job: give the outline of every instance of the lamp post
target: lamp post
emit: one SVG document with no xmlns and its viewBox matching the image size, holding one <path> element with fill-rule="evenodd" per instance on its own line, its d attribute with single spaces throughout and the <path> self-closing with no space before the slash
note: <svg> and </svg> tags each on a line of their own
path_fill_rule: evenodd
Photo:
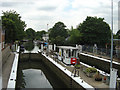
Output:
<svg viewBox="0 0 120 90">
<path fill-rule="evenodd" d="M 113 0 L 111 0 L 111 56 L 110 69 L 110 81 L 109 86 L 110 90 L 112 89 L 115 90 L 116 86 L 117 72 L 118 70 L 114 68 L 112 68 L 113 54 Z"/>
<path fill-rule="evenodd" d="M 48 31 L 48 25 L 50 24 L 47 24 L 47 33 Z"/>
<path fill-rule="evenodd" d="M 48 53 L 49 55 L 49 40 L 47 34 L 46 35 L 46 40 L 48 44 L 47 54 Z M 47 24 L 47 33 L 48 31 L 48 25 L 50 24 Z"/>
<path fill-rule="evenodd" d="M 110 69 L 110 79 L 109 88 L 113 87 L 112 83 L 114 83 L 110 80 L 114 79 L 112 77 L 112 70 L 111 72 L 112 68 L 113 55 L 113 0 L 111 0 L 111 56 Z"/>
<path fill-rule="evenodd" d="M 110 70 L 112 67 L 113 55 L 113 0 L 111 2 L 111 59 L 110 66 Z"/>
</svg>

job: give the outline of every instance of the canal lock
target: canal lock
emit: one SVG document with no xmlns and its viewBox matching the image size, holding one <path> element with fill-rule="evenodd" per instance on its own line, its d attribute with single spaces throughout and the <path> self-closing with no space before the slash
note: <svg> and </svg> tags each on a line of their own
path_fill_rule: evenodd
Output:
<svg viewBox="0 0 120 90">
<path fill-rule="evenodd" d="M 67 88 L 67 86 L 63 83 L 65 82 L 63 82 L 50 70 L 49 69 L 44 63 L 42 60 L 42 59 L 39 54 L 31 53 L 32 52 L 26 53 L 21 52 L 20 54 L 18 66 L 17 78 L 16 82 L 17 80 L 16 86 L 16 90 L 19 88 L 30 88 L 28 87 L 27 87 L 27 83 L 28 83 L 30 82 L 26 82 L 30 80 L 26 80 L 26 78 L 28 79 L 25 73 L 25 71 L 29 73 L 30 72 L 39 71 L 40 73 L 40 70 L 43 74 L 45 78 L 46 79 L 43 79 L 48 81 L 48 83 L 46 83 L 52 85 L 49 87 L 49 85 L 48 86 L 48 87 L 39 87 L 40 85 L 36 88 L 49 88 L 53 87 L 51 88 Z M 44 81 L 36 81 L 35 83 L 33 82 L 30 84 L 33 84 L 42 82 Z M 35 76 L 35 73 L 34 76 L 30 77 L 32 78 L 36 77 Z M 36 75 L 39 79 L 41 77 L 38 77 L 40 75 Z M 36 45 L 34 48 L 37 47 Z M 33 88 L 35 88 L 34 86 Z"/>
</svg>

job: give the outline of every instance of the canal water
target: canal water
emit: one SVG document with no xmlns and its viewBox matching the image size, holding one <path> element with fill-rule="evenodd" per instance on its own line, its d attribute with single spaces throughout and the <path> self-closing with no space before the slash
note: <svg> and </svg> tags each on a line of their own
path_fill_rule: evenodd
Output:
<svg viewBox="0 0 120 90">
<path fill-rule="evenodd" d="M 48 69 L 47 66 L 46 67 L 42 61 L 37 61 L 33 60 L 35 61 L 31 60 L 33 61 L 28 60 L 28 62 L 19 62 L 18 69 L 17 78 L 16 89 L 21 88 L 47 88 L 51 89 L 60 88 L 67 88 L 65 84 L 56 76 L 55 75 L 55 74 Z M 37 50 L 36 48 L 38 47 L 36 46 L 31 50 Z"/>
<path fill-rule="evenodd" d="M 23 73 L 25 77 L 24 76 L 25 82 L 27 82 L 25 86 L 25 88 L 52 88 L 52 86 L 51 85 L 42 71 L 38 69 L 25 69 L 27 70 L 23 70 Z"/>
</svg>

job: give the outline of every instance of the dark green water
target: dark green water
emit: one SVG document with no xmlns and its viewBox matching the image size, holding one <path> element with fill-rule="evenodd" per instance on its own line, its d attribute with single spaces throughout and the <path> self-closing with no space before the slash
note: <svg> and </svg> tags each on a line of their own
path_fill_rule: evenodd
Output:
<svg viewBox="0 0 120 90">
<path fill-rule="evenodd" d="M 16 88 L 50 88 L 48 89 L 52 88 L 50 89 L 61 88 L 67 88 L 63 82 L 57 77 L 56 78 L 55 74 L 50 71 L 47 67 L 48 66 L 45 66 L 43 62 L 34 61 L 34 62 L 32 61 L 28 61 L 30 62 L 19 62 L 18 70 L 18 74 L 17 79 Z"/>
</svg>

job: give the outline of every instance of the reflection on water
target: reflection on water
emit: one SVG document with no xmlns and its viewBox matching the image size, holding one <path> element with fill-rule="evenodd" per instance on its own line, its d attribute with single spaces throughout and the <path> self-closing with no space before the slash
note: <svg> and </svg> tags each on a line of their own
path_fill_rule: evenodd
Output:
<svg viewBox="0 0 120 90">
<path fill-rule="evenodd" d="M 29 41 L 29 42 L 24 43 L 25 49 L 24 53 L 38 53 L 39 47 L 33 42 Z"/>
<path fill-rule="evenodd" d="M 24 77 L 26 85 L 25 84 L 25 88 L 52 88 L 52 87 L 46 78 L 44 74 L 41 70 L 33 69 L 26 69 L 28 70 L 23 70 L 24 76 L 26 77 Z"/>
<path fill-rule="evenodd" d="M 18 71 L 17 78 L 16 89 L 21 88 L 52 88 L 50 89 L 59 88 L 66 88 L 66 85 L 53 73 L 46 67 L 42 61 L 38 62 L 37 61 L 35 62 L 31 61 L 29 62 L 19 62 Z"/>
<path fill-rule="evenodd" d="M 27 41 L 29 42 L 25 42 L 24 45 L 25 49 L 28 51 L 32 51 L 34 48 L 34 43 L 31 41 Z"/>
</svg>

